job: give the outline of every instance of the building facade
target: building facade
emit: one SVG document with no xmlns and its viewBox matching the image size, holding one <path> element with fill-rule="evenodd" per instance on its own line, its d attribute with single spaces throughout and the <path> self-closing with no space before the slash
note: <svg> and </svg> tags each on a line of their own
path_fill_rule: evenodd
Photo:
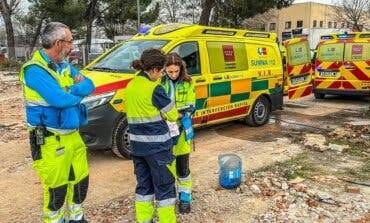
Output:
<svg viewBox="0 0 370 223">
<path fill-rule="evenodd" d="M 278 10 L 269 22 L 265 23 L 265 31 L 278 33 L 279 40 L 283 40 L 291 38 L 296 34 L 302 34 L 302 30 L 306 29 L 328 29 L 332 30 L 337 29 L 339 30 L 344 29 L 353 29 L 352 25 L 348 22 L 344 22 L 336 12 L 337 8 L 331 5 L 324 4 L 311 2 L 302 3 L 294 4 L 289 7 Z"/>
</svg>

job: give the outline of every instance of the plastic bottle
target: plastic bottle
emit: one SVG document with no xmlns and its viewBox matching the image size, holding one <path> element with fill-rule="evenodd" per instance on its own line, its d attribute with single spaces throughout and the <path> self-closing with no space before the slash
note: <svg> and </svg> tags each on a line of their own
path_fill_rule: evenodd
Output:
<svg viewBox="0 0 370 223">
<path fill-rule="evenodd" d="M 241 181 L 242 171 L 242 163 L 241 159 L 238 155 L 232 154 L 223 154 L 218 156 L 219 164 L 219 184 L 223 187 L 227 189 L 231 189 L 236 187 L 240 185 Z"/>
</svg>

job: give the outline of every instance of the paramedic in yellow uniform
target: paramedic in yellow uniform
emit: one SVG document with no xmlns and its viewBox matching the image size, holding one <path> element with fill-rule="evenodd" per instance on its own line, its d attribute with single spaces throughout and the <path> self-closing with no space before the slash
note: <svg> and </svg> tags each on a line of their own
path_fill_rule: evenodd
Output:
<svg viewBox="0 0 370 223">
<path fill-rule="evenodd" d="M 134 167 L 134 172 L 137 180 L 135 201 L 136 217 L 137 222 L 142 223 L 148 223 L 153 222 L 153 215 L 154 211 L 153 200 L 156 199 L 157 215 L 160 223 L 176 223 L 175 207 L 176 197 L 175 179 L 171 170 L 173 166 L 175 158 L 172 153 L 173 141 L 166 121 L 173 122 L 175 127 L 178 116 L 178 112 L 173 101 L 168 97 L 159 81 L 162 76 L 166 60 L 166 56 L 158 49 L 151 48 L 144 50 L 139 60 L 132 61 L 132 67 L 139 71 L 131 82 L 127 86 L 125 95 L 126 113 L 128 122 L 130 142 Z"/>
<path fill-rule="evenodd" d="M 66 199 L 69 218 L 69 223 L 87 223 L 83 214 L 82 204 L 86 197 L 89 183 L 89 175 L 86 148 L 78 130 L 81 125 L 87 124 L 87 109 L 81 102 L 84 97 L 92 93 L 95 89 L 92 81 L 78 72 L 66 59 L 73 48 L 71 30 L 65 25 L 58 22 L 52 22 L 47 24 L 41 35 L 42 49 L 35 52 L 31 60 L 24 64 L 20 72 L 20 78 L 23 88 L 23 93 L 25 98 L 27 123 L 29 132 L 33 166 L 42 181 L 44 192 L 43 221 L 50 223 L 65 223 L 63 206 Z"/>
<path fill-rule="evenodd" d="M 187 106 L 191 108 L 184 112 L 180 112 L 180 118 L 178 122 L 180 134 L 177 140 L 177 143 L 174 147 L 173 151 L 176 158 L 176 166 L 177 184 L 179 195 L 179 213 L 190 213 L 190 204 L 192 200 L 191 193 L 192 184 L 189 166 L 189 155 L 191 148 L 191 140 L 194 134 L 192 125 L 191 124 L 191 116 L 195 110 L 195 90 L 194 86 L 191 82 L 191 77 L 187 74 L 186 65 L 180 56 L 176 53 L 169 53 L 167 56 L 167 62 L 165 68 L 167 74 L 162 79 L 162 83 L 169 97 L 176 103 L 176 107 L 179 109 Z"/>
</svg>

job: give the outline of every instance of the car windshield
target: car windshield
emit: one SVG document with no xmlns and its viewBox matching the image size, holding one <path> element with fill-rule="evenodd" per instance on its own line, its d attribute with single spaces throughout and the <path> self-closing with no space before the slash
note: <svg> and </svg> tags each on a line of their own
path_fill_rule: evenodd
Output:
<svg viewBox="0 0 370 223">
<path fill-rule="evenodd" d="M 121 46 L 115 49 L 106 55 L 89 68 L 89 70 L 95 70 L 113 72 L 131 73 L 135 73 L 135 70 L 130 67 L 132 61 L 138 59 L 143 51 L 148 48 L 156 48 L 160 49 L 169 41 L 163 40 L 136 40 L 132 41 L 128 41 Z"/>
</svg>

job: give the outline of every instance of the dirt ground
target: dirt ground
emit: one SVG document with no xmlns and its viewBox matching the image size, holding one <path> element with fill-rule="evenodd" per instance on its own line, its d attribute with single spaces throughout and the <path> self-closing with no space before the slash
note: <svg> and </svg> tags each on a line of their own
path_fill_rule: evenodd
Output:
<svg viewBox="0 0 370 223">
<path fill-rule="evenodd" d="M 197 130 L 195 140 L 195 150 L 191 154 L 191 167 L 193 182 L 193 201 L 191 214 L 178 216 L 178 222 L 215 222 L 219 223 L 248 222 L 370 222 L 370 175 L 369 158 L 370 148 L 369 144 L 370 132 L 369 98 L 352 98 L 333 97 L 323 100 L 317 100 L 311 96 L 295 101 L 285 101 L 284 109 L 274 112 L 269 123 L 263 127 L 252 128 L 239 121 L 213 126 Z M 0 73 L 0 190 L 2 194 L 0 198 L 0 222 L 40 222 L 42 211 L 42 186 L 32 167 L 26 129 L 24 110 L 21 90 L 16 74 Z M 89 151 L 88 156 L 90 168 L 90 183 L 88 196 L 85 202 L 86 215 L 90 222 L 135 222 L 134 211 L 134 194 L 135 182 L 132 161 L 118 158 L 110 151 Z M 243 165 L 243 177 L 241 186 L 235 189 L 227 190 L 220 187 L 218 181 L 218 155 L 233 152 L 241 157 Z M 320 135 L 325 139 L 323 146 L 318 143 Z M 345 151 L 342 147 L 344 144 L 349 146 Z M 310 142 L 310 137 L 314 139 L 314 143 Z"/>
</svg>

